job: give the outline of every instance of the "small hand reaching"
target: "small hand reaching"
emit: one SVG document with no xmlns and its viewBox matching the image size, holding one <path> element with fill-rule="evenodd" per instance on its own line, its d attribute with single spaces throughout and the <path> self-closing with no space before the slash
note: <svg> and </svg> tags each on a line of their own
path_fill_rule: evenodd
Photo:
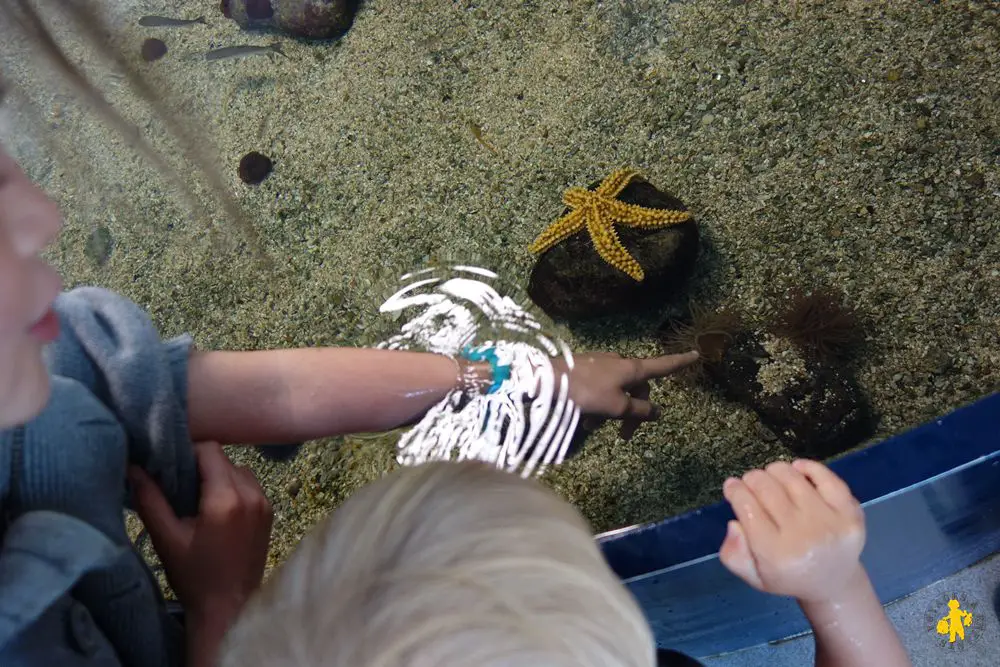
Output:
<svg viewBox="0 0 1000 667">
<path fill-rule="evenodd" d="M 764 470 L 749 471 L 742 480 L 730 479 L 723 487 L 724 496 L 731 504 L 738 520 L 729 523 L 727 536 L 721 548 L 720 556 L 724 565 L 752 586 L 765 592 L 808 600 L 824 599 L 842 589 L 859 565 L 859 557 L 865 541 L 864 517 L 860 505 L 844 482 L 825 466 L 814 461 L 800 460 L 792 464 L 781 462 L 773 463 Z"/>
<path fill-rule="evenodd" d="M 749 585 L 764 592 L 795 597 L 813 628 L 816 644 L 816 665 L 826 667 L 904 667 L 912 665 L 872 586 L 860 559 L 865 541 L 864 511 L 846 483 L 820 462 L 799 459 L 793 463 L 773 462 L 764 470 L 751 470 L 740 479 L 728 479 L 722 489 L 738 520 L 731 521 L 719 555 L 723 565 Z"/>
<path fill-rule="evenodd" d="M 212 664 L 221 638 L 249 597 L 261 585 L 273 518 L 272 508 L 250 469 L 234 466 L 217 443 L 198 443 L 195 448 L 202 480 L 199 515 L 192 518 L 178 518 L 154 481 L 140 468 L 134 466 L 128 470 L 137 512 L 148 530 L 153 545 L 164 566 L 169 582 L 186 611 L 189 636 L 189 664 L 196 666 Z"/>
<path fill-rule="evenodd" d="M 573 355 L 574 366 L 569 372 L 570 397 L 585 415 L 591 418 L 587 426 L 590 431 L 606 419 L 623 419 L 621 434 L 627 441 L 643 422 L 656 420 L 660 413 L 659 408 L 650 402 L 650 380 L 665 377 L 695 362 L 698 358 L 698 352 L 692 352 L 641 359 L 635 358 L 624 358 L 614 353 L 597 352 Z M 565 371 L 566 365 L 562 359 L 557 359 L 553 365 L 557 371 Z"/>
</svg>

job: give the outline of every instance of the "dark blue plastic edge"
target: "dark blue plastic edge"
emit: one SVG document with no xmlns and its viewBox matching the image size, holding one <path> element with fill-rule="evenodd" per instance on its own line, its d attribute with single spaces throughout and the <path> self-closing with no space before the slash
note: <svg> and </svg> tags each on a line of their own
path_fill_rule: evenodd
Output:
<svg viewBox="0 0 1000 667">
<path fill-rule="evenodd" d="M 846 481 L 865 508 L 869 534 L 863 559 L 883 603 L 892 601 L 953 573 L 1000 549 L 1000 392 L 959 409 L 943 417 L 832 462 L 830 467 Z M 793 601 L 758 593 L 724 570 L 716 555 L 733 512 L 723 501 L 666 520 L 602 534 L 597 537 L 610 564 L 642 604 L 660 644 L 702 657 L 781 639 L 809 629 Z"/>
</svg>

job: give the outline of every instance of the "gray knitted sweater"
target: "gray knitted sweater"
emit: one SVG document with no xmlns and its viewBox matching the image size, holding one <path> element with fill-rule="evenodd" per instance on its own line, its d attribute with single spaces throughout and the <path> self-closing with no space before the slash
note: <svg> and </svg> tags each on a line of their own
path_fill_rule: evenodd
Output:
<svg viewBox="0 0 1000 667">
<path fill-rule="evenodd" d="M 187 426 L 186 392 L 189 337 L 162 341 L 147 315 L 134 304 L 113 293 L 98 288 L 79 288 L 61 295 L 56 304 L 62 333 L 46 352 L 52 383 L 52 397 L 42 414 L 24 426 L 0 432 L 0 667 L 175 667 L 183 663 L 183 636 L 180 628 L 166 615 L 158 588 L 127 537 L 122 514 L 127 504 L 126 467 L 129 462 L 143 466 L 159 483 L 179 516 L 189 516 L 197 510 L 198 475 Z"/>
</svg>

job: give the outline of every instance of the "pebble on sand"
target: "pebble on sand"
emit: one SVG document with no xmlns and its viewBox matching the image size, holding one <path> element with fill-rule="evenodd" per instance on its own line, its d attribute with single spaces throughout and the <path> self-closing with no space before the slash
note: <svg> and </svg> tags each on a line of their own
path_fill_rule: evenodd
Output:
<svg viewBox="0 0 1000 667">
<path fill-rule="evenodd" d="M 148 38 L 143 43 L 141 49 L 142 58 L 147 62 L 152 62 L 160 59 L 165 56 L 168 50 L 166 44 L 162 40 L 154 38 Z"/>
<path fill-rule="evenodd" d="M 271 172 L 273 167 L 273 163 L 271 159 L 255 150 L 243 156 L 239 164 L 238 171 L 240 179 L 245 183 L 252 185 L 257 185 L 264 181 Z"/>
</svg>

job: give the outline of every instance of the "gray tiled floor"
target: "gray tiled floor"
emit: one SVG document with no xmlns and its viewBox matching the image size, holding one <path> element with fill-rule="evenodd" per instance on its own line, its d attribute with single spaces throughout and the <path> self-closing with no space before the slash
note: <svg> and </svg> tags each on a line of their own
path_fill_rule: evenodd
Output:
<svg viewBox="0 0 1000 667">
<path fill-rule="evenodd" d="M 916 667 L 1000 667 L 1000 625 L 997 608 L 1000 603 L 1000 553 L 995 555 L 953 576 L 924 588 L 915 594 L 889 605 L 886 610 L 895 625 Z M 705 665 L 713 667 L 806 667 L 813 664 L 813 640 L 811 635 L 775 645 L 764 645 L 729 654 L 702 659 Z M 949 596 L 957 596 L 963 608 L 973 612 L 973 623 L 960 649 L 949 647 L 934 630 L 931 619 L 945 615 Z"/>
</svg>

